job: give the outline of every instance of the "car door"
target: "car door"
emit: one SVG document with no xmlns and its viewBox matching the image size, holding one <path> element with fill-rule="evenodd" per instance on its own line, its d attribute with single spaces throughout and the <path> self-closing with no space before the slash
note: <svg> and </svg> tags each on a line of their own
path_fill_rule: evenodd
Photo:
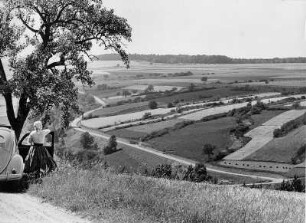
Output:
<svg viewBox="0 0 306 223">
<path fill-rule="evenodd" d="M 28 142 L 28 138 L 30 133 L 26 133 L 21 139 L 18 144 L 18 147 L 19 153 L 22 157 L 24 161 L 29 151 L 31 146 Z M 50 132 L 46 137 L 46 139 L 44 145 L 47 150 L 48 150 L 49 153 L 53 158 L 54 154 L 54 132 Z"/>
</svg>

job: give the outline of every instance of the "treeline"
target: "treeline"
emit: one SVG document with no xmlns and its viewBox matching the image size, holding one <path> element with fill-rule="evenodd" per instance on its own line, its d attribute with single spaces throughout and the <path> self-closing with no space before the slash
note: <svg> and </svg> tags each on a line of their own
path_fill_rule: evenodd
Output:
<svg viewBox="0 0 306 223">
<path fill-rule="evenodd" d="M 130 54 L 129 57 L 131 61 L 147 61 L 153 63 L 166 63 L 171 64 L 184 63 L 189 64 L 187 63 L 198 64 L 246 64 L 269 63 L 306 63 L 306 57 L 282 58 L 272 58 L 268 59 L 262 58 L 250 59 L 236 58 L 232 58 L 222 55 L 168 55 L 146 54 Z M 120 60 L 120 57 L 116 54 L 106 54 L 102 55 L 97 55 L 98 60 Z"/>
</svg>

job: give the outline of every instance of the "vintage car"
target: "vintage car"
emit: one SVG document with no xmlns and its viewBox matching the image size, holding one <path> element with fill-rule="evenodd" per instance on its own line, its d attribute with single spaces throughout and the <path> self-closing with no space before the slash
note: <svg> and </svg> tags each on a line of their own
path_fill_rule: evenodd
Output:
<svg viewBox="0 0 306 223">
<path fill-rule="evenodd" d="M 14 181 L 19 180 L 21 179 L 23 175 L 24 165 L 22 157 L 19 154 L 15 134 L 13 130 L 7 127 L 0 127 L 0 181 Z"/>
<path fill-rule="evenodd" d="M 6 126 L 0 126 L 0 182 L 14 181 L 18 181 L 22 179 L 23 175 L 24 167 L 24 161 L 26 157 L 31 146 L 28 143 L 28 139 L 29 133 L 25 134 L 21 139 L 17 145 L 17 143 L 14 131 Z M 52 132 L 46 137 L 46 141 L 45 145 L 52 157 L 54 153 L 54 133 Z"/>
</svg>

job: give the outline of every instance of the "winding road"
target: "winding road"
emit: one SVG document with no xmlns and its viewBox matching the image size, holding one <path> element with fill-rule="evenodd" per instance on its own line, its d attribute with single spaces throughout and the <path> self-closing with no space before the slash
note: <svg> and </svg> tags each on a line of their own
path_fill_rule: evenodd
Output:
<svg viewBox="0 0 306 223">
<path fill-rule="evenodd" d="M 170 154 L 166 154 L 160 151 L 150 147 L 144 146 L 140 144 L 133 144 L 129 142 L 129 140 L 117 137 L 117 141 L 119 144 L 128 146 L 143 151 L 162 157 L 185 165 L 190 165 L 194 166 L 197 162 L 192 160 Z M 280 183 L 285 179 L 280 177 L 279 178 L 254 174 L 245 173 L 245 174 L 228 171 L 218 169 L 217 167 L 207 166 L 206 168 L 208 172 L 214 172 L 223 174 L 236 176 L 247 177 L 255 179 L 260 179 L 269 182 L 261 183 L 256 183 L 261 185 L 270 184 L 275 184 Z M 110 136 L 106 134 L 99 131 L 84 127 L 80 125 L 82 117 L 78 117 L 71 123 L 71 127 L 78 131 L 88 132 L 92 135 L 108 140 Z M 90 113 L 94 111 L 102 108 L 106 106 L 105 102 L 99 98 L 93 95 L 97 103 L 101 104 L 101 107 L 86 113 Z"/>
<path fill-rule="evenodd" d="M 25 193 L 8 193 L 0 190 L 0 223 L 16 223 L 20 222 L 39 223 L 43 222 L 54 223 L 60 222 L 69 223 L 88 223 L 89 221 L 73 214 L 61 208 L 59 208 L 44 202 Z M 149 147 L 139 144 L 131 144 L 127 139 L 117 138 L 117 142 L 120 144 L 132 147 L 136 149 L 162 157 L 186 165 L 190 165 L 194 166 L 196 163 L 195 161 L 164 153 Z M 263 184 L 268 184 L 279 183 L 283 181 L 283 179 L 253 174 L 245 174 L 222 170 L 212 166 L 207 166 L 207 171 L 231 175 L 254 178 L 269 181 L 268 183 L 260 183 Z M 107 140 L 110 136 L 96 130 L 84 128 L 79 126 L 82 117 L 79 117 L 70 123 L 72 127 L 79 131 L 88 132 L 93 135 Z M 100 108 L 106 106 L 105 102 L 95 96 L 96 103 L 102 104 Z"/>
<path fill-rule="evenodd" d="M 66 223 L 89 223 L 90 221 L 81 218 L 65 210 L 51 205 L 31 196 L 27 194 L 13 193 L 0 193 L 0 223 L 57 223 L 61 222 Z"/>
</svg>

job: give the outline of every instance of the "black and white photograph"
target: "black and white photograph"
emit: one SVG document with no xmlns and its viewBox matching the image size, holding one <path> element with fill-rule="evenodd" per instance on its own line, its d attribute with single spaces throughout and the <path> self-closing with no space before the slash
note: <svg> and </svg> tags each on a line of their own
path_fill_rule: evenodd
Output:
<svg viewBox="0 0 306 223">
<path fill-rule="evenodd" d="M 306 127 L 306 0 L 0 0 L 0 223 L 305 223 Z"/>
</svg>

